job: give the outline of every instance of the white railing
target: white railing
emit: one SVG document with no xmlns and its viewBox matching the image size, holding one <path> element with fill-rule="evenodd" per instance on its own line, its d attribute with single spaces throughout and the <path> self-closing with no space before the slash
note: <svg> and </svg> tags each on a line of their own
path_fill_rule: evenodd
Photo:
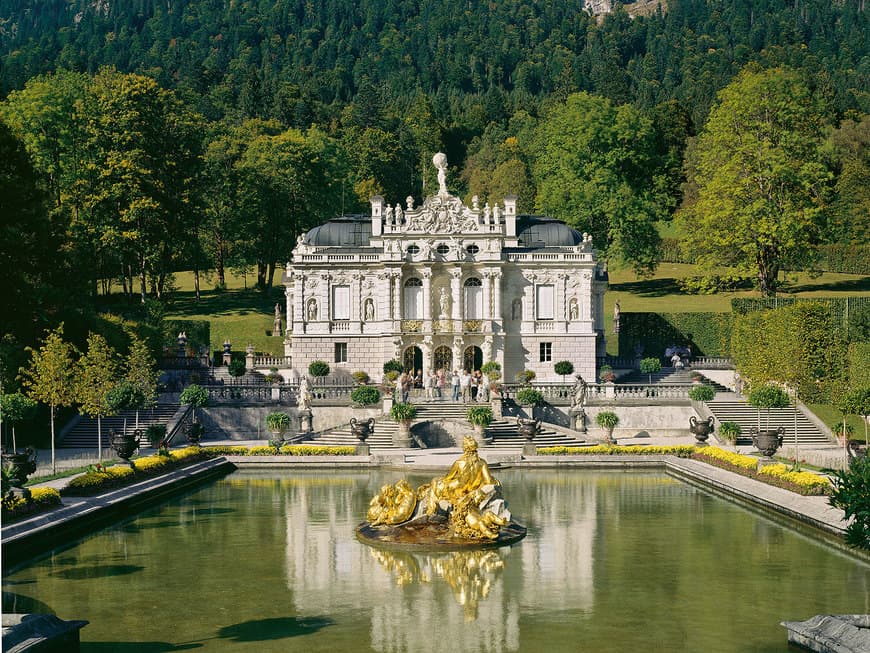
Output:
<svg viewBox="0 0 870 653">
<path fill-rule="evenodd" d="M 339 321 L 337 322 L 331 322 L 331 333 L 345 333 L 350 331 L 350 321 Z"/>
<path fill-rule="evenodd" d="M 555 331 L 554 324 L 556 324 L 552 321 L 536 321 L 534 325 L 535 331 L 537 333 L 551 333 Z"/>
<path fill-rule="evenodd" d="M 641 400 L 665 401 L 678 400 L 688 400 L 688 391 L 694 385 L 690 383 L 682 384 L 589 384 L 587 386 L 586 401 L 599 400 L 620 401 Z M 574 383 L 533 383 L 532 387 L 540 392 L 547 403 L 558 405 L 570 405 L 574 395 Z M 514 399 L 517 391 L 524 386 L 520 384 L 512 383 L 502 385 L 502 397 Z"/>
<path fill-rule="evenodd" d="M 268 368 L 275 367 L 279 368 L 286 367 L 291 367 L 292 358 L 288 356 L 256 356 L 254 359 L 254 368 Z"/>
<path fill-rule="evenodd" d="M 690 363 L 693 368 L 704 369 L 734 369 L 734 365 L 731 359 L 723 357 L 702 357 L 704 356 L 691 359 Z"/>
</svg>

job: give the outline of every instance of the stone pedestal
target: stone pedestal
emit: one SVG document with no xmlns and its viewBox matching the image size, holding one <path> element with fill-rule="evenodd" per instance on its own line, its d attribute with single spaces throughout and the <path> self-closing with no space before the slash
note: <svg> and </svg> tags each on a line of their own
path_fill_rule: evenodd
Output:
<svg viewBox="0 0 870 653">
<path fill-rule="evenodd" d="M 270 390 L 271 390 L 271 399 L 274 401 L 280 401 L 280 386 L 276 385 L 273 385 Z"/>
<path fill-rule="evenodd" d="M 410 421 L 407 424 L 400 422 L 398 428 L 393 437 L 393 446 L 399 448 L 410 448 L 412 443 L 412 438 L 410 434 Z"/>
<path fill-rule="evenodd" d="M 522 456 L 524 457 L 537 456 L 537 448 L 535 444 L 531 442 L 526 442 L 523 446 Z"/>
<path fill-rule="evenodd" d="M 361 456 L 370 456 L 370 446 L 366 444 L 358 444 L 355 448 L 355 454 Z"/>
<path fill-rule="evenodd" d="M 304 410 L 299 412 L 300 425 L 299 430 L 300 434 L 306 434 L 312 432 L 312 413 L 310 409 L 308 410 Z"/>
<path fill-rule="evenodd" d="M 583 408 L 572 408 L 570 412 L 572 428 L 576 431 L 584 434 L 588 431 L 586 422 L 587 416 Z"/>
<path fill-rule="evenodd" d="M 501 397 L 493 397 L 490 402 L 494 420 L 500 420 L 503 416 L 502 400 Z"/>
</svg>

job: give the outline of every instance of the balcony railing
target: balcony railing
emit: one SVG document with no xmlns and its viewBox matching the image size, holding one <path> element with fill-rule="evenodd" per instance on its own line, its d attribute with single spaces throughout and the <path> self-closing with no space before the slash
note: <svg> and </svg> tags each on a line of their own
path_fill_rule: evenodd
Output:
<svg viewBox="0 0 870 653">
<path fill-rule="evenodd" d="M 417 333 L 421 331 L 422 325 L 422 320 L 401 320 L 401 328 L 402 332 L 407 333 Z"/>
<path fill-rule="evenodd" d="M 587 387 L 586 401 L 629 401 L 633 400 L 660 401 L 688 401 L 688 391 L 694 385 L 690 383 L 680 384 L 595 384 L 589 383 Z M 570 383 L 533 383 L 532 387 L 542 393 L 544 400 L 548 403 L 555 405 L 570 405 L 574 395 L 574 385 Z M 502 385 L 502 394 L 504 398 L 514 399 L 518 390 L 524 386 L 522 384 L 510 383 Z"/>
</svg>

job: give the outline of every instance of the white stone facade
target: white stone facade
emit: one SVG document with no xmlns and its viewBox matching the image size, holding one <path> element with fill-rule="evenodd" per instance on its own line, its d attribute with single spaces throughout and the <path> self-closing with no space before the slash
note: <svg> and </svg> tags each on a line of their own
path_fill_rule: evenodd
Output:
<svg viewBox="0 0 870 653">
<path fill-rule="evenodd" d="M 294 369 L 305 370 L 311 361 L 321 359 L 338 369 L 366 371 L 373 379 L 381 379 L 383 362 L 396 357 L 415 369 L 478 367 L 491 359 L 501 363 L 504 380 L 511 381 L 519 370 L 535 370 L 538 380 L 561 380 L 552 369 L 556 361 L 568 360 L 585 379 L 595 379 L 596 357 L 604 354 L 603 299 L 607 279 L 596 260 L 590 237 L 548 217 L 516 215 L 516 197 L 505 197 L 503 206 L 480 206 L 475 197 L 470 208 L 446 190 L 446 162 L 441 154 L 432 159 L 439 169 L 439 191 L 416 208 L 411 197 L 393 207 L 378 196 L 371 199 L 371 216 L 343 216 L 313 229 L 299 238 L 285 273 L 287 323 L 284 354 L 291 357 Z"/>
</svg>

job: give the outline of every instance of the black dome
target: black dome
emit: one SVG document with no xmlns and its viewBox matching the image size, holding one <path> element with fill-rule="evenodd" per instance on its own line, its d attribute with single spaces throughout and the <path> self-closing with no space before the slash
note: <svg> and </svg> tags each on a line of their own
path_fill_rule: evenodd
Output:
<svg viewBox="0 0 870 653">
<path fill-rule="evenodd" d="M 371 220 L 369 216 L 356 215 L 352 216 L 343 216 L 329 221 L 308 231 L 305 239 L 306 243 L 313 246 L 326 247 L 334 246 L 355 247 L 368 246 L 372 235 Z"/>
<path fill-rule="evenodd" d="M 530 248 L 555 247 L 569 247 L 578 245 L 582 243 L 582 236 L 579 232 L 560 221 L 553 218 L 538 216 L 520 215 L 517 219 L 517 235 L 519 246 Z"/>
</svg>

